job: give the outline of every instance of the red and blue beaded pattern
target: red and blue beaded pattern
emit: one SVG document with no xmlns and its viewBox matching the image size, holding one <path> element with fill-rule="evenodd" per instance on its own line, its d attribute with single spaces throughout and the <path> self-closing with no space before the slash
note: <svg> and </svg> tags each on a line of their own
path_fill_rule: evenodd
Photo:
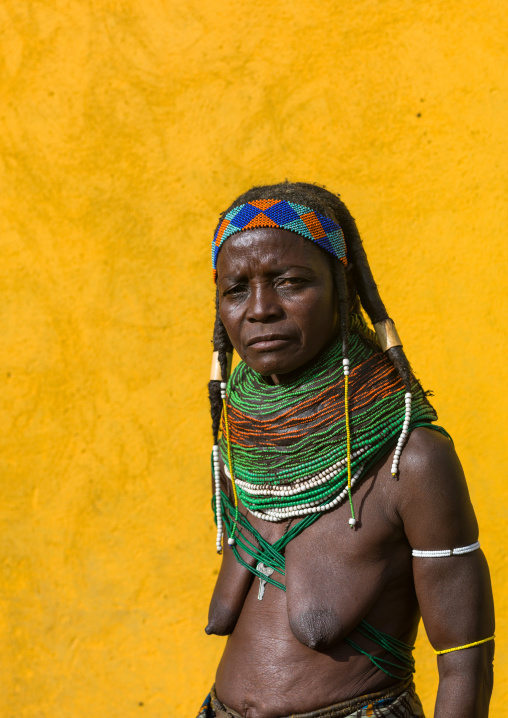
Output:
<svg viewBox="0 0 508 718">
<path fill-rule="evenodd" d="M 347 265 L 345 239 L 341 228 L 337 223 L 313 210 L 308 207 L 284 200 L 262 199 L 253 201 L 237 206 L 228 212 L 217 229 L 212 244 L 212 259 L 214 282 L 217 274 L 217 258 L 220 248 L 226 239 L 239 232 L 255 228 L 276 228 L 285 229 L 300 235 L 316 243 L 323 249 Z"/>
</svg>

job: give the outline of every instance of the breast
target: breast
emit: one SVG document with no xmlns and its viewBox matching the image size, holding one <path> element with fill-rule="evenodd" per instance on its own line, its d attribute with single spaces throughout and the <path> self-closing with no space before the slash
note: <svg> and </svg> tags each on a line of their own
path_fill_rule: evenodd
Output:
<svg viewBox="0 0 508 718">
<path fill-rule="evenodd" d="M 312 649 L 325 649 L 341 641 L 371 612 L 385 592 L 387 584 L 397 572 L 393 551 L 388 548 L 394 539 L 384 521 L 375 519 L 353 531 L 349 527 L 347 506 L 343 506 L 338 510 L 323 516 L 314 524 L 306 529 L 287 546 L 286 559 L 287 608 L 290 628 L 297 640 Z M 410 566 L 406 565 L 406 581 L 412 583 Z"/>
</svg>

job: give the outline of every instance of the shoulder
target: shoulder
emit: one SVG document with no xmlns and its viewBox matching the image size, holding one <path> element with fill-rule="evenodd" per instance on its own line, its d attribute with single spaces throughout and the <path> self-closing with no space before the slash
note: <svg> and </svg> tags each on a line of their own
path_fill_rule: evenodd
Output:
<svg viewBox="0 0 508 718">
<path fill-rule="evenodd" d="M 416 491 L 446 491 L 449 486 L 458 488 L 465 483 L 464 473 L 452 441 L 438 431 L 426 428 L 417 428 L 412 431 L 403 449 L 400 462 L 400 477 L 402 481 Z"/>
<path fill-rule="evenodd" d="M 437 431 L 418 427 L 411 433 L 401 455 L 399 477 L 395 494 L 396 510 L 403 522 L 406 535 L 413 548 L 436 549 L 452 548 L 477 541 L 478 530 L 464 473 L 452 441 Z"/>
</svg>

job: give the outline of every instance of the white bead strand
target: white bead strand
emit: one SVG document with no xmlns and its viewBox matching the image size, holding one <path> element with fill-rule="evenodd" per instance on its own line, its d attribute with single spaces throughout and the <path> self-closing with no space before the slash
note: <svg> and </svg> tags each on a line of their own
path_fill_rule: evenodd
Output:
<svg viewBox="0 0 508 718">
<path fill-rule="evenodd" d="M 268 509 L 264 512 L 249 510 L 251 514 L 266 521 L 275 522 L 290 518 L 304 516 L 313 513 L 321 513 L 333 508 L 343 502 L 348 496 L 347 486 L 332 500 L 323 505 L 315 505 L 319 502 L 314 502 L 278 509 L 279 508 Z M 364 465 L 361 465 L 352 477 L 350 486 L 354 486 L 363 471 Z"/>
<path fill-rule="evenodd" d="M 222 541 L 223 524 L 221 506 L 220 474 L 219 451 L 219 447 L 214 444 L 212 451 L 215 488 L 216 512 L 217 524 L 216 547 L 218 555 L 222 553 L 222 546 L 221 539 Z"/>
<path fill-rule="evenodd" d="M 250 495 L 262 496 L 263 495 L 274 497 L 287 496 L 292 496 L 303 492 L 310 488 L 318 487 L 332 480 L 347 463 L 347 456 L 341 460 L 335 463 L 326 469 L 311 477 L 302 479 L 289 484 L 279 484 L 275 485 L 263 484 L 253 484 L 239 479 L 235 477 L 235 482 L 237 486 Z M 355 458 L 359 456 L 371 447 L 367 446 L 359 449 L 351 454 L 351 458 Z M 226 477 L 231 478 L 230 473 L 227 466 L 225 466 Z"/>
<path fill-rule="evenodd" d="M 394 454 L 391 470 L 392 476 L 396 477 L 398 470 L 399 461 L 403 446 L 407 438 L 411 415 L 411 406 L 412 396 L 410 392 L 405 393 L 405 414 L 402 431 L 399 437 Z"/>
</svg>

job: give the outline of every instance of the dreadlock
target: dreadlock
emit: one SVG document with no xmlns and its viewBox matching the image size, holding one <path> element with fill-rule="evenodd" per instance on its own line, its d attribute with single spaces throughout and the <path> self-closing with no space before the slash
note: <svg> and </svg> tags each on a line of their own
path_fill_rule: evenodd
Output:
<svg viewBox="0 0 508 718">
<path fill-rule="evenodd" d="M 233 347 L 225 328 L 220 318 L 219 309 L 219 299 L 218 290 L 216 290 L 215 305 L 216 310 L 213 337 L 213 350 L 218 352 L 218 356 L 223 382 L 227 381 L 228 365 L 228 354 L 233 353 Z M 216 380 L 210 380 L 208 386 L 212 423 L 212 431 L 214 440 L 214 444 L 217 444 L 219 431 L 222 407 L 220 381 Z"/>
<path fill-rule="evenodd" d="M 352 268 L 352 273 L 357 294 L 350 297 L 344 265 L 335 257 L 329 255 L 338 304 L 342 339 L 343 356 L 348 356 L 349 330 L 349 307 L 353 306 L 354 310 L 358 311 L 360 303 L 373 324 L 390 319 L 377 287 L 354 219 L 345 205 L 338 196 L 333 194 L 321 186 L 301 182 L 293 183 L 286 181 L 279 184 L 254 187 L 241 195 L 222 214 L 219 219 L 219 224 L 228 212 L 238 206 L 255 200 L 266 199 L 284 200 L 304 205 L 336 222 L 342 229 L 346 243 L 348 263 Z M 216 294 L 216 313 L 213 338 L 214 351 L 218 352 L 223 382 L 227 380 L 227 354 L 232 352 L 232 346 L 219 314 L 218 292 Z M 411 387 L 412 370 L 401 346 L 389 348 L 386 353 L 393 364 L 408 391 Z M 214 441 L 217 444 L 222 406 L 219 381 L 209 381 L 209 391 Z"/>
</svg>

